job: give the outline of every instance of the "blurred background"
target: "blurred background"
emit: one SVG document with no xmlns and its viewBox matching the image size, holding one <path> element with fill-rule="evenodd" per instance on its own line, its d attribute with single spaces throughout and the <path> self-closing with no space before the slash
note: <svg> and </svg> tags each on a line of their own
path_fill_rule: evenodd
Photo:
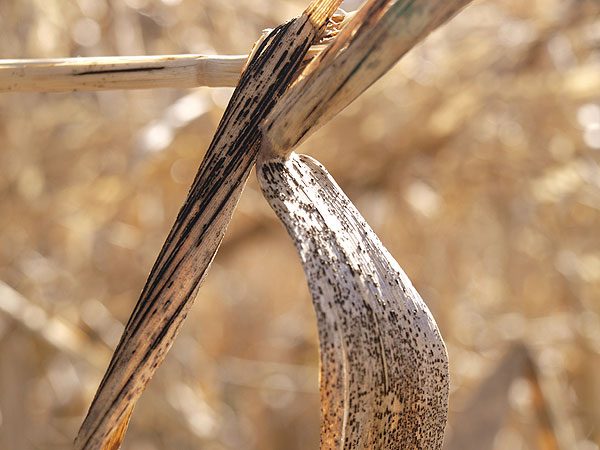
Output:
<svg viewBox="0 0 600 450">
<path fill-rule="evenodd" d="M 435 315 L 448 347 L 451 372 L 450 422 L 447 431 L 447 449 L 600 449 L 600 4 L 593 0 L 478 0 L 414 50 L 374 86 L 297 150 L 323 161 L 407 273 Z M 0 448 L 14 450 L 70 447 L 126 321 L 196 172 L 232 90 L 200 88 L 46 94 L 0 93 Z M 318 349 L 315 319 L 304 275 L 290 239 L 264 200 L 252 175 L 215 261 L 177 341 L 136 408 L 123 447 L 130 450 L 181 449 L 317 449 L 319 430 Z M 0 3 L 0 58 L 25 58 L 196 53 L 245 55 L 261 32 L 299 14 L 308 1 L 240 0 L 25 0 Z M 462 442 L 469 425 L 480 431 Z"/>
</svg>

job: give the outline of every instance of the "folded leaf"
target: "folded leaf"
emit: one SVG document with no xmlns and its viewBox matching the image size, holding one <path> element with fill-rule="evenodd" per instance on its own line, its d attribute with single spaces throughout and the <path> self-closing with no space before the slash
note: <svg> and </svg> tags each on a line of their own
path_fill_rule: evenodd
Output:
<svg viewBox="0 0 600 450">
<path fill-rule="evenodd" d="M 169 350 L 196 296 L 200 285 L 220 244 L 251 169 L 260 146 L 261 134 L 258 126 L 291 83 L 313 41 L 318 41 L 326 27 L 328 17 L 333 14 L 340 0 L 313 1 L 303 15 L 273 30 L 256 49 L 240 79 L 184 203 L 156 261 L 136 306 L 129 319 L 118 346 L 75 441 L 75 449 L 110 449 L 119 447 L 134 405 Z"/>
<path fill-rule="evenodd" d="M 320 346 L 321 372 L 320 381 L 322 412 L 321 449 L 441 449 L 447 416 L 449 385 L 448 362 L 445 346 L 433 317 L 406 275 L 324 167 L 310 157 L 293 153 L 288 158 L 260 153 L 256 172 L 264 195 L 287 229 L 294 242 L 303 264 L 317 317 Z"/>
</svg>

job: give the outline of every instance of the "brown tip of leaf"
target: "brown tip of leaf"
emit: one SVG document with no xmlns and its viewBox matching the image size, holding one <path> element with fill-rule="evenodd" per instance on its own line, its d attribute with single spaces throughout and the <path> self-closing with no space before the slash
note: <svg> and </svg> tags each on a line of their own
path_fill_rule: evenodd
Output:
<svg viewBox="0 0 600 450">
<path fill-rule="evenodd" d="M 119 425 L 113 430 L 105 444 L 103 445 L 102 450 L 118 450 L 120 447 L 124 438 L 133 409 L 133 405 L 125 415 L 123 419 Z"/>
</svg>

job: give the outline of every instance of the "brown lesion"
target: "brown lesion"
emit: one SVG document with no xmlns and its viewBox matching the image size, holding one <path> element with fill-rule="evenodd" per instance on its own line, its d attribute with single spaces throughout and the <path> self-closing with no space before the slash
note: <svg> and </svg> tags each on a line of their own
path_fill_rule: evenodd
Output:
<svg viewBox="0 0 600 450">
<path fill-rule="evenodd" d="M 93 70 L 75 73 L 72 75 L 76 76 L 97 75 L 115 74 L 120 73 L 145 72 L 149 72 L 153 71 L 162 70 L 166 68 L 165 66 L 156 66 L 154 67 L 145 67 L 133 68 L 113 69 Z"/>
</svg>

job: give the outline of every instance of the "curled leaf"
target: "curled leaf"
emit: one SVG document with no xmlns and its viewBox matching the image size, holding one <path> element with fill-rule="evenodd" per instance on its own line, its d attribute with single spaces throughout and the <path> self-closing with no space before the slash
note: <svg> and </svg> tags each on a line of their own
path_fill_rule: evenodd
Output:
<svg viewBox="0 0 600 450">
<path fill-rule="evenodd" d="M 293 153 L 288 158 L 260 153 L 257 168 L 259 182 L 266 198 L 287 229 L 294 242 L 303 264 L 318 321 L 321 367 L 320 381 L 322 412 L 321 449 L 441 449 L 447 416 L 449 386 L 448 363 L 445 346 L 432 315 L 406 275 L 324 167 L 310 157 Z"/>
</svg>

